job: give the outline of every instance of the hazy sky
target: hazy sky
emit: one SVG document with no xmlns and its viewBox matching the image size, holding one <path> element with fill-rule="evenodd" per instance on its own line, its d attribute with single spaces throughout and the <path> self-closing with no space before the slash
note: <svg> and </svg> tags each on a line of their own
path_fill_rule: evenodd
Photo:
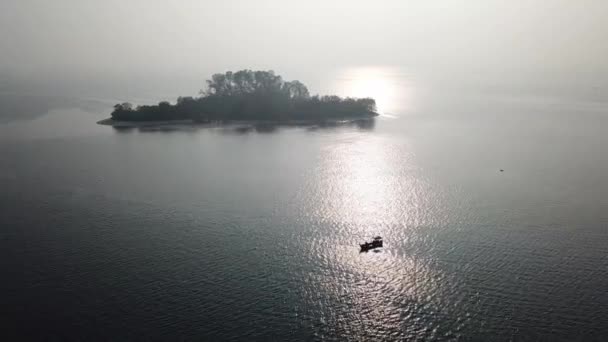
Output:
<svg viewBox="0 0 608 342">
<path fill-rule="evenodd" d="M 316 0 L 298 1 L 276 0 L 236 1 L 168 0 L 1 0 L 0 5 L 0 70 L 16 73 L 65 72 L 145 73 L 152 70 L 162 73 L 197 73 L 242 68 L 272 68 L 276 70 L 301 70 L 346 65 L 396 65 L 418 68 L 451 67 L 501 69 L 529 69 L 606 71 L 608 50 L 608 0 L 472 0 L 450 1 L 408 0 L 341 1 Z"/>
</svg>

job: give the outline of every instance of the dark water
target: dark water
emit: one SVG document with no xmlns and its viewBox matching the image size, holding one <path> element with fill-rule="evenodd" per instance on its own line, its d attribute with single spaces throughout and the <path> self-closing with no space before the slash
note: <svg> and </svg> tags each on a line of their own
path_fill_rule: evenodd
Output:
<svg viewBox="0 0 608 342">
<path fill-rule="evenodd" d="M 607 104 L 588 99 L 446 90 L 411 85 L 406 76 L 380 76 L 336 79 L 335 90 L 352 93 L 374 91 L 385 114 L 372 125 L 321 128 L 303 127 L 248 131 L 229 127 L 118 131 L 93 123 L 106 116 L 104 105 L 64 105 L 26 120 L 11 120 L 0 125 L 0 248 L 2 335 L 24 339 L 79 340 L 459 340 L 599 340 L 608 335 L 608 172 Z M 385 246 L 380 252 L 360 253 L 357 243 L 382 234 Z"/>
</svg>

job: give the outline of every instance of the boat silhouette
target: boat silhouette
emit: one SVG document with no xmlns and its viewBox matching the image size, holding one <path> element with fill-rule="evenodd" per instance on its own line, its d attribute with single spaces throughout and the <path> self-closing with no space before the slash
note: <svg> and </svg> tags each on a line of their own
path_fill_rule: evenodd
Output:
<svg viewBox="0 0 608 342">
<path fill-rule="evenodd" d="M 361 252 L 372 250 L 383 246 L 383 242 L 382 237 L 378 236 L 375 236 L 371 242 L 366 242 L 362 244 L 360 244 Z"/>
</svg>

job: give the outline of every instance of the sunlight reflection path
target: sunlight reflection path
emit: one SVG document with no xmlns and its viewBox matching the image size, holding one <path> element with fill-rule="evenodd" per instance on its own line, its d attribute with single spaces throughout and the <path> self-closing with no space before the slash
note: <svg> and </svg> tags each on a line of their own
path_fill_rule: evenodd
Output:
<svg viewBox="0 0 608 342">
<path fill-rule="evenodd" d="M 340 141 L 324 148 L 321 152 L 321 161 L 311 178 L 313 184 L 305 190 L 314 192 L 303 197 L 317 199 L 311 208 L 301 208 L 313 223 L 315 230 L 308 232 L 315 238 L 307 246 L 313 269 L 305 281 L 308 300 L 323 305 L 322 318 L 335 333 L 345 333 L 367 339 L 373 336 L 388 339 L 426 336 L 428 324 L 422 321 L 410 322 L 409 318 L 433 314 L 439 310 L 441 293 L 448 282 L 441 271 L 433 267 L 432 260 L 421 258 L 428 250 L 418 250 L 429 245 L 429 225 L 433 225 L 441 199 L 420 176 L 414 156 L 406 144 L 397 144 L 382 136 L 358 133 L 346 134 Z M 384 236 L 385 246 L 380 252 L 359 253 L 358 244 L 376 235 Z"/>
</svg>

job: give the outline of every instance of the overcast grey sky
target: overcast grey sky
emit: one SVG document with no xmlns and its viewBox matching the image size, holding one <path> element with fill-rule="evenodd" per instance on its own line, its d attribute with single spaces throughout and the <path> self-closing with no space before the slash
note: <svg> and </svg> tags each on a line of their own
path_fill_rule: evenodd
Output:
<svg viewBox="0 0 608 342">
<path fill-rule="evenodd" d="M 529 69 L 605 71 L 608 50 L 608 0 L 472 0 L 450 1 L 379 0 L 369 1 L 345 0 L 334 1 L 322 0 L 292 1 L 283 0 L 231 1 L 175 0 L 2 0 L 0 4 L 0 70 L 16 72 L 36 72 L 61 70 L 116 73 L 145 72 L 178 73 L 217 71 L 240 68 L 272 68 L 276 70 L 299 70 L 311 67 L 325 68 L 340 65 L 397 65 L 415 68 L 458 67 L 466 68 Z"/>
</svg>

